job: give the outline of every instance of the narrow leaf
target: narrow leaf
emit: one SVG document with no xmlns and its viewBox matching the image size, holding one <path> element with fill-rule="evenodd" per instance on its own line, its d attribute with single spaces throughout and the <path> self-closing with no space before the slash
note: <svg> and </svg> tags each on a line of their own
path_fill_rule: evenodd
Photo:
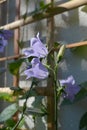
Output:
<svg viewBox="0 0 87 130">
<path fill-rule="evenodd" d="M 46 114 L 42 111 L 40 110 L 42 109 L 34 108 L 29 108 L 26 110 L 26 114 L 27 113 L 34 116 L 44 116 Z"/>
</svg>

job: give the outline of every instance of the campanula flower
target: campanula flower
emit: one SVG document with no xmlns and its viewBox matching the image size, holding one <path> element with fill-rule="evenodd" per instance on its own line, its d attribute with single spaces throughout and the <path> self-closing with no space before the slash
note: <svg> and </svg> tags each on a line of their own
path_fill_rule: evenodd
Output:
<svg viewBox="0 0 87 130">
<path fill-rule="evenodd" d="M 29 49 L 24 51 L 25 56 L 28 57 L 32 57 L 30 56 L 41 58 L 43 58 L 47 56 L 48 52 L 47 48 L 45 46 L 41 41 L 39 37 L 39 32 L 36 37 L 32 38 L 31 37 L 30 44 L 30 48 Z"/>
<path fill-rule="evenodd" d="M 69 76 L 68 78 L 64 80 L 60 80 L 60 85 L 64 87 L 65 94 L 64 92 L 63 97 L 69 99 L 71 101 L 73 101 L 75 97 L 76 94 L 80 91 L 80 87 L 76 85 L 75 81 L 73 77 L 74 76 Z"/>
<path fill-rule="evenodd" d="M 40 79 L 44 79 L 48 77 L 48 71 L 45 67 L 40 61 L 39 58 L 33 58 L 31 62 L 31 66 L 29 66 L 27 70 L 24 71 L 25 75 L 27 75 L 27 79 L 31 78 L 32 77 Z"/>
<path fill-rule="evenodd" d="M 3 39 L 5 38 L 0 35 L 0 52 L 2 53 L 4 50 L 4 48 L 7 44 L 7 40 Z"/>
<path fill-rule="evenodd" d="M 7 41 L 12 35 L 11 31 L 7 30 L 0 30 L 0 52 L 2 53 L 4 50 L 5 45 L 6 46 L 8 42 Z"/>
<path fill-rule="evenodd" d="M 0 30 L 0 34 L 3 38 L 4 37 L 5 40 L 7 40 L 12 37 L 13 33 L 12 35 L 12 31 L 8 30 Z"/>
</svg>

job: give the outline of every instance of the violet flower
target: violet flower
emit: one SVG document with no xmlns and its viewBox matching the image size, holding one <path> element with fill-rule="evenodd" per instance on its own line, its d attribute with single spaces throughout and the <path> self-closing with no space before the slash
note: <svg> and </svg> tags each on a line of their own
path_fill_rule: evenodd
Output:
<svg viewBox="0 0 87 130">
<path fill-rule="evenodd" d="M 32 77 L 40 79 L 44 79 L 48 77 L 48 71 L 45 67 L 40 61 L 38 58 L 33 58 L 31 62 L 31 66 L 29 66 L 27 70 L 24 71 L 25 75 L 27 75 L 27 79 L 32 78 Z"/>
<path fill-rule="evenodd" d="M 69 99 L 71 101 L 73 101 L 75 97 L 76 94 L 80 91 L 80 87 L 75 84 L 75 80 L 74 80 L 73 76 L 69 76 L 68 78 L 64 80 L 60 80 L 60 85 L 66 88 L 64 88 L 65 94 L 64 92 L 63 97 Z"/>
<path fill-rule="evenodd" d="M 4 50 L 4 47 L 9 43 L 7 41 L 12 35 L 11 31 L 7 30 L 0 30 L 0 52 L 1 54 Z"/>
<path fill-rule="evenodd" d="M 3 38 L 4 37 L 5 40 L 7 40 L 12 37 L 13 33 L 12 35 L 12 31 L 8 30 L 0 30 L 0 34 Z"/>
<path fill-rule="evenodd" d="M 7 40 L 3 39 L 5 38 L 0 35 L 0 52 L 1 54 L 4 50 L 4 48 L 7 44 Z"/>
<path fill-rule="evenodd" d="M 31 37 L 30 44 L 30 49 L 24 51 L 25 56 L 28 57 L 32 57 L 30 56 L 41 58 L 43 58 L 47 56 L 48 52 L 47 48 L 45 46 L 41 41 L 39 37 L 39 32 L 36 37 L 32 38 Z"/>
</svg>

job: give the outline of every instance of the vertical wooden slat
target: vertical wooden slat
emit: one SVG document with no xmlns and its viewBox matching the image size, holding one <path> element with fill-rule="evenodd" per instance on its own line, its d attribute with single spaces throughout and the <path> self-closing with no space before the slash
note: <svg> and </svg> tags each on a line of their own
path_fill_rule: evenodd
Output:
<svg viewBox="0 0 87 130">
<path fill-rule="evenodd" d="M 14 35 L 14 54 L 16 55 L 20 54 L 19 53 L 18 40 L 20 36 L 20 29 L 18 27 L 16 30 L 15 28 Z M 15 20 L 21 19 L 20 18 L 20 0 L 16 0 L 16 6 L 15 4 L 16 8 L 16 15 Z M 13 79 L 13 86 L 18 86 L 19 82 L 19 73 L 18 76 L 14 76 Z M 17 59 L 16 57 L 15 60 Z"/>
<path fill-rule="evenodd" d="M 52 96 L 47 96 L 47 109 L 48 113 L 47 122 L 47 130 L 56 130 L 55 127 L 55 104 L 54 95 Z M 53 47 L 54 39 L 54 17 L 50 17 L 52 18 L 48 18 L 47 21 L 47 35 L 48 33 L 47 37 L 48 49 L 49 50 Z M 51 91 L 54 91 L 53 79 L 53 75 L 51 71 L 50 74 L 50 78 L 49 76 L 47 85 L 48 89 L 48 92 L 51 93 L 53 92 Z M 54 68 L 54 64 L 52 59 L 51 58 L 49 54 L 48 59 L 48 64 L 50 64 L 52 68 Z M 52 5 L 50 6 L 53 6 L 53 0 L 47 0 L 47 4 L 48 3 L 52 2 Z"/>
<path fill-rule="evenodd" d="M 19 53 L 18 40 L 20 36 L 20 30 L 18 27 L 16 30 L 15 28 L 14 35 L 14 55 L 18 55 Z M 21 19 L 20 18 L 20 0 L 15 0 L 16 4 L 15 2 L 16 13 L 15 20 Z M 19 72 L 17 76 L 13 76 L 13 86 L 17 87 L 19 84 Z M 17 123 L 18 119 L 18 111 L 13 117 L 14 121 L 16 121 Z M 17 60 L 17 58 L 14 58 L 14 60 Z"/>
</svg>

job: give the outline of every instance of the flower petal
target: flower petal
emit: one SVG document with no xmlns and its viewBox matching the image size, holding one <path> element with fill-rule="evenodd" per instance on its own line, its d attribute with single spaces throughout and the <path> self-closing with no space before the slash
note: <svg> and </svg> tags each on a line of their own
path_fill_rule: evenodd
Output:
<svg viewBox="0 0 87 130">
<path fill-rule="evenodd" d="M 38 58 L 34 58 L 31 62 L 32 66 L 33 67 L 24 71 L 26 72 L 23 72 L 27 75 L 27 79 L 32 77 L 40 79 L 44 79 L 48 77 L 48 71 L 45 67 L 40 61 Z"/>
<path fill-rule="evenodd" d="M 48 77 L 48 71 L 40 62 L 39 64 L 35 64 L 37 65 L 33 68 L 34 74 L 34 76 L 39 79 L 44 79 Z"/>
<path fill-rule="evenodd" d="M 29 52 L 27 55 L 27 57 L 34 56 L 34 57 L 43 58 L 47 56 L 48 52 L 47 48 L 45 46 L 41 41 L 39 38 L 39 35 L 36 36 L 38 37 L 31 38 L 30 43 L 30 49 L 26 51 L 30 51 Z M 25 55 L 27 54 L 25 53 L 24 53 Z"/>
<path fill-rule="evenodd" d="M 33 68 L 36 64 L 40 63 L 40 62 L 39 58 L 33 58 L 31 62 Z"/>
<path fill-rule="evenodd" d="M 8 44 L 7 41 L 8 40 L 5 40 L 3 36 L 0 35 L 0 52 L 2 53 L 4 51 L 4 47 Z"/>
<path fill-rule="evenodd" d="M 30 57 L 32 56 L 33 57 L 38 57 L 39 56 L 38 53 L 33 50 L 34 49 L 28 49 L 30 50 L 25 50 L 24 53 L 24 55 L 27 57 L 25 58 Z"/>
<path fill-rule="evenodd" d="M 24 71 L 25 75 L 27 75 L 27 78 L 25 79 L 28 79 L 32 77 L 34 77 L 34 73 L 32 68 L 30 69 L 28 69 Z"/>
<path fill-rule="evenodd" d="M 69 76 L 68 78 L 64 80 L 60 80 L 60 82 L 61 86 L 65 86 L 64 91 L 67 93 L 65 94 L 64 92 L 63 97 L 71 100 L 72 102 L 74 99 L 76 94 L 80 91 L 80 87 L 75 84 L 75 80 L 74 80 L 73 76 Z"/>
<path fill-rule="evenodd" d="M 13 33 L 12 35 L 12 31 L 8 30 L 0 30 L 0 35 L 4 37 L 5 40 L 8 40 L 11 36 L 12 38 Z"/>
</svg>

